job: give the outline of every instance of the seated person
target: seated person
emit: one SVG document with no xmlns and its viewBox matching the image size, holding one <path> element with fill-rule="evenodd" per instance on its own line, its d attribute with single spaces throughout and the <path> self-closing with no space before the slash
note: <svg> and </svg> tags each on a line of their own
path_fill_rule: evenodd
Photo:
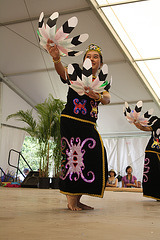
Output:
<svg viewBox="0 0 160 240">
<path fill-rule="evenodd" d="M 131 166 L 127 166 L 126 171 L 127 175 L 122 178 L 122 187 L 130 188 L 137 187 L 137 179 L 136 177 L 132 175 L 132 171 L 133 171 Z"/>
<path fill-rule="evenodd" d="M 29 172 L 29 169 L 28 168 L 24 168 L 24 170 L 23 170 L 23 175 L 21 174 L 19 175 L 19 180 L 20 180 L 20 182 L 23 182 L 24 179 L 25 179 Z M 24 175 L 24 176 L 23 175 Z"/>
<path fill-rule="evenodd" d="M 137 181 L 137 187 L 140 188 L 142 187 L 141 182 L 142 181 Z"/>
<path fill-rule="evenodd" d="M 111 169 L 108 174 L 109 174 L 110 177 L 108 178 L 107 182 L 106 187 L 117 187 L 118 181 L 118 180 L 119 179 L 115 178 L 116 174 L 114 170 L 112 169 Z"/>
</svg>

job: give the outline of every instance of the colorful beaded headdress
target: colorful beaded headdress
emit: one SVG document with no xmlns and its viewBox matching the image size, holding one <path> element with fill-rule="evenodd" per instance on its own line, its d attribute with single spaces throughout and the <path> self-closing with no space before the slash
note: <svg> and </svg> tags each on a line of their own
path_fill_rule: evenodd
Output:
<svg viewBox="0 0 160 240">
<path fill-rule="evenodd" d="M 86 50 L 86 54 L 88 51 L 96 51 L 101 55 L 102 55 L 102 51 L 100 47 L 98 45 L 94 44 L 90 44 Z"/>
</svg>

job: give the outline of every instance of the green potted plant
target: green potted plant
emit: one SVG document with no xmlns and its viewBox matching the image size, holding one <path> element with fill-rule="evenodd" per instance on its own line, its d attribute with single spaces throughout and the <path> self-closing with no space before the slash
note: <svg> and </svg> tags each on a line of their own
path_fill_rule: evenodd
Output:
<svg viewBox="0 0 160 240">
<path fill-rule="evenodd" d="M 60 188 L 59 187 L 59 179 L 61 164 L 62 155 L 61 154 L 61 140 L 60 129 L 60 125 L 59 123 L 57 127 L 55 126 L 56 128 L 55 133 L 57 132 L 56 136 L 54 138 L 56 143 L 53 149 L 54 166 L 53 170 L 53 172 L 54 170 L 51 184 L 51 188 L 56 189 Z"/>
<path fill-rule="evenodd" d="M 39 164 L 39 185 L 45 181 L 47 181 L 48 186 L 50 179 L 49 174 L 51 167 L 51 161 L 54 156 L 54 169 L 55 175 L 58 175 L 60 164 L 61 159 L 60 132 L 60 116 L 61 112 L 64 107 L 64 102 L 59 99 L 54 99 L 51 93 L 48 98 L 42 103 L 35 106 L 35 108 L 37 111 L 37 119 L 34 119 L 32 113 L 33 110 L 28 110 L 26 111 L 20 110 L 16 113 L 12 114 L 7 117 L 7 120 L 13 117 L 20 121 L 25 122 L 28 126 L 21 128 L 25 131 L 32 137 L 36 138 L 38 142 L 39 148 L 38 154 L 40 159 Z M 46 186 L 42 186 L 43 189 Z"/>
</svg>

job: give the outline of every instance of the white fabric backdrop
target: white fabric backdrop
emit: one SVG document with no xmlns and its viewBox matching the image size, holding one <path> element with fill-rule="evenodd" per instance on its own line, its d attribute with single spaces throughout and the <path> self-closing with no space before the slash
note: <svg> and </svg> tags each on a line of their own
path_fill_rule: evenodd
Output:
<svg viewBox="0 0 160 240">
<path fill-rule="evenodd" d="M 17 170 L 13 168 L 8 165 L 8 157 L 10 149 L 13 149 L 17 151 L 21 151 L 22 146 L 25 136 L 25 132 L 21 130 L 9 127 L 3 126 L 1 128 L 1 135 L 2 139 L 0 149 L 0 166 L 5 172 L 12 171 L 14 174 L 16 171 Z M 15 153 L 12 153 L 11 156 L 11 164 L 16 165 L 17 165 L 18 157 L 19 156 Z"/>
<path fill-rule="evenodd" d="M 133 174 L 137 177 L 138 181 L 142 179 L 143 168 L 144 156 L 144 151 L 148 141 L 150 137 L 140 137 L 142 136 L 134 137 L 129 137 L 109 138 L 110 136 L 109 129 L 103 128 L 105 129 L 99 129 L 101 134 L 107 133 L 109 137 L 105 138 L 102 137 L 107 151 L 109 169 L 114 168 L 116 172 L 123 176 L 125 174 L 125 170 L 128 165 L 131 165 L 133 168 Z M 32 108 L 28 104 L 9 88 L 5 84 L 1 83 L 1 89 L 0 94 L 1 92 L 0 115 L 0 120 L 2 124 L 7 124 L 18 127 L 23 127 L 24 125 L 23 123 L 18 121 L 14 119 L 10 119 L 7 123 L 5 118 L 10 114 L 17 112 L 20 109 L 26 110 Z M 14 128 L 9 127 L 2 125 L 0 131 L 0 166 L 6 171 L 9 169 L 8 164 L 8 158 L 9 150 L 12 148 L 20 152 L 25 136 L 25 132 L 21 130 Z M 12 154 L 12 160 L 13 165 L 17 160 L 17 156 L 13 156 L 16 154 Z M 104 127 L 108 126 L 108 124 L 104 125 L 105 124 L 97 124 Z M 114 125 L 115 133 L 119 130 Z M 113 123 L 113 118 L 112 114 L 108 114 L 110 115 Z M 120 124 L 125 124 L 125 121 L 121 121 Z M 130 124 L 126 125 L 131 128 Z M 133 128 L 134 132 L 136 130 Z"/>
<path fill-rule="evenodd" d="M 11 114 L 15 113 L 20 110 L 24 110 L 25 111 L 28 109 L 32 109 L 32 107 L 27 103 L 11 89 L 5 84 L 4 83 L 0 83 L 0 123 L 2 124 L 0 128 L 0 168 L 1 166 L 4 171 L 12 170 L 13 172 L 17 171 L 13 168 L 8 166 L 8 158 L 9 150 L 12 148 L 18 151 L 21 151 L 22 146 L 25 136 L 25 132 L 17 128 L 16 127 L 24 127 L 25 125 L 24 123 L 13 118 L 6 121 L 7 116 Z M 17 156 L 16 154 L 12 154 L 12 163 L 15 164 L 17 160 Z M 33 112 L 33 116 L 36 115 L 36 111 L 34 109 Z M 11 127 L 3 126 L 5 125 L 10 125 Z"/>
<path fill-rule="evenodd" d="M 133 173 L 137 178 L 137 180 L 142 181 L 143 171 L 144 158 L 144 154 L 145 148 L 150 137 L 127 137 L 125 138 L 103 138 L 104 145 L 106 149 L 107 153 L 108 163 L 108 167 L 109 171 L 112 167 L 116 172 L 122 176 L 126 175 L 125 170 L 128 165 L 131 165 L 133 169 Z M 15 172 L 16 170 L 8 166 L 8 157 L 10 149 L 14 149 L 21 152 L 22 145 L 25 137 L 25 132 L 21 130 L 9 127 L 2 126 L 1 131 L 3 141 L 1 141 L 0 152 L 0 165 L 3 169 L 5 171 L 11 170 Z M 13 165 L 17 164 L 18 159 L 18 155 L 16 153 L 12 153 L 11 158 L 11 162 Z"/>
<path fill-rule="evenodd" d="M 122 176 L 126 175 L 126 174 L 125 170 L 128 165 L 132 166 L 133 170 L 133 175 L 135 175 L 136 176 L 138 181 L 142 181 L 143 172 L 144 156 L 145 149 L 147 144 L 150 137 L 127 137 L 125 138 L 103 138 L 104 145 L 106 149 L 107 153 L 108 163 L 108 168 L 109 170 L 113 168 L 116 172 L 116 173 L 121 175 Z"/>
</svg>

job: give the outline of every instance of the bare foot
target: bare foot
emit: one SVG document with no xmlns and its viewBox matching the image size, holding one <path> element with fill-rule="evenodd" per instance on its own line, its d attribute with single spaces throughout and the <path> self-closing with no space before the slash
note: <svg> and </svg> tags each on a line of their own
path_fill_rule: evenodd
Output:
<svg viewBox="0 0 160 240">
<path fill-rule="evenodd" d="M 80 200 L 82 196 L 83 195 L 78 195 L 77 198 L 77 206 L 81 208 L 83 209 L 81 210 L 93 210 L 94 208 L 84 204 L 80 202 Z"/>
<path fill-rule="evenodd" d="M 90 206 L 84 204 L 80 202 L 76 205 L 79 205 L 77 206 L 83 209 L 81 210 L 94 210 L 94 208 Z"/>
<path fill-rule="evenodd" d="M 75 195 L 76 196 L 72 195 L 66 195 L 68 203 L 67 207 L 68 205 L 68 209 L 72 210 L 73 211 L 80 211 L 83 209 L 77 205 L 77 196 Z"/>
<path fill-rule="evenodd" d="M 76 211 L 81 211 L 83 209 L 77 206 L 70 205 L 68 204 L 67 206 L 69 210 Z"/>
</svg>

